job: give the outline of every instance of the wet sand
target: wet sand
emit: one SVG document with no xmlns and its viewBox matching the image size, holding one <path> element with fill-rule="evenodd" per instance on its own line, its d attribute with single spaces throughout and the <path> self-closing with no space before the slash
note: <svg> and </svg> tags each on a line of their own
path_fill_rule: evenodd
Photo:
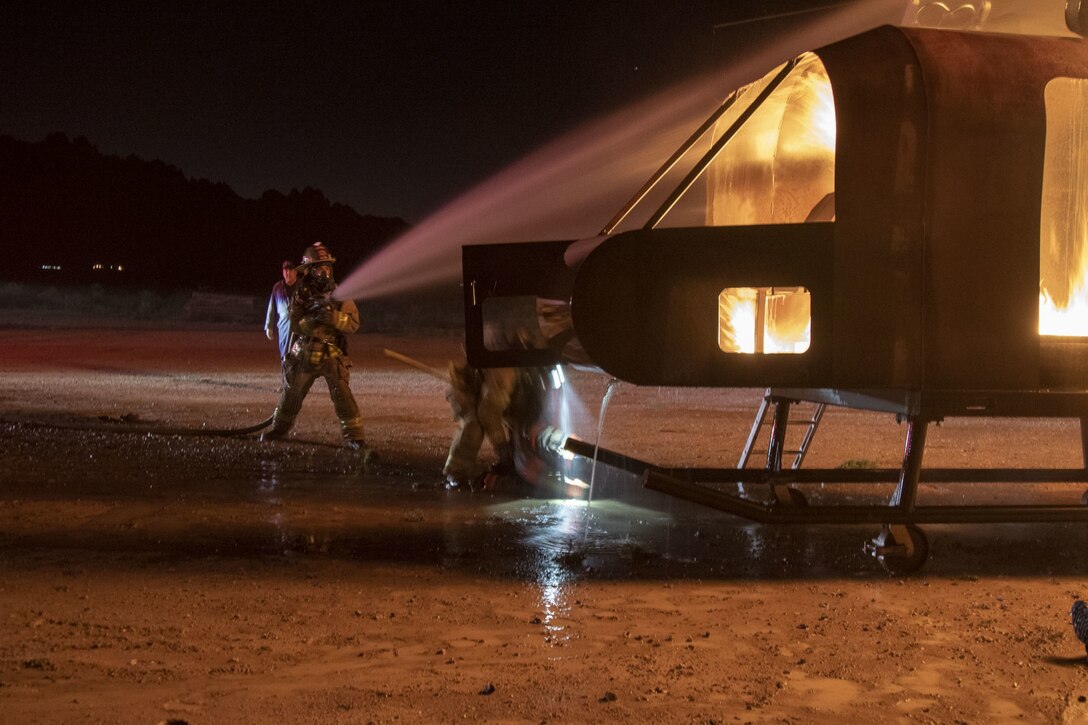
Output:
<svg viewBox="0 0 1088 725">
<path fill-rule="evenodd" d="M 457 338 L 355 336 L 353 381 L 377 464 L 339 447 L 329 396 L 320 384 L 310 393 L 291 442 L 123 433 L 115 429 L 121 419 L 166 427 L 241 427 L 264 419 L 275 404 L 278 375 L 273 347 L 257 331 L 224 329 L 13 329 L 0 369 L 0 722 L 443 722 L 469 720 L 513 722 L 1076 722 L 1088 719 L 1088 665 L 1067 619 L 1071 601 L 1087 594 L 1084 525 L 929 526 L 932 558 L 917 576 L 892 579 L 861 549 L 874 527 L 768 527 L 663 498 L 599 467 L 591 503 L 526 494 L 443 491 L 438 474 L 453 427 L 440 381 L 381 356 L 386 347 L 439 367 L 459 353 Z M 734 465 L 761 391 L 659 390 L 619 386 L 608 409 L 601 444 L 664 465 Z M 1069 421 L 949 421 L 931 431 L 925 463 L 936 466 L 1081 466 L 1077 426 Z M 810 455 L 813 466 L 900 463 L 903 431 L 890 416 L 837 410 L 829 412 Z M 1083 486 L 926 487 L 921 495 L 942 501 L 1079 501 Z M 606 380 L 582 374 L 573 380 L 586 410 L 575 418 L 576 432 L 590 438 Z M 845 495 L 843 490 L 806 488 L 813 501 Z"/>
</svg>

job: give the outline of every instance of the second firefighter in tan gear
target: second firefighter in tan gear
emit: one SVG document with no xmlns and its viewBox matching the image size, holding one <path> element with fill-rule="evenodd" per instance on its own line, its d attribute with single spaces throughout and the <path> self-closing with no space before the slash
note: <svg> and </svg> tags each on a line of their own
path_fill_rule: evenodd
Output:
<svg viewBox="0 0 1088 725">
<path fill-rule="evenodd" d="M 335 260 L 325 247 L 317 243 L 307 248 L 298 270 L 301 277 L 291 298 L 290 309 L 292 344 L 285 361 L 286 384 L 274 414 L 273 427 L 261 438 L 265 440 L 280 438 L 290 430 L 313 383 L 323 377 L 328 387 L 344 440 L 350 448 L 365 450 L 361 415 L 349 385 L 351 361 L 347 354 L 347 335 L 356 331 L 359 326 L 358 308 L 352 300 L 333 300 L 331 294 L 335 286 L 332 265 Z"/>
<path fill-rule="evenodd" d="M 498 460 L 494 470 L 499 473 L 513 473 L 513 450 L 504 418 L 509 408 L 516 381 L 516 372 L 509 368 L 494 368 L 478 370 L 467 364 L 458 365 L 451 362 L 449 366 L 451 387 L 449 396 L 453 417 L 461 424 L 454 436 L 443 472 L 449 485 L 454 486 L 467 485 L 480 475 L 478 456 L 485 437 L 490 441 Z"/>
</svg>

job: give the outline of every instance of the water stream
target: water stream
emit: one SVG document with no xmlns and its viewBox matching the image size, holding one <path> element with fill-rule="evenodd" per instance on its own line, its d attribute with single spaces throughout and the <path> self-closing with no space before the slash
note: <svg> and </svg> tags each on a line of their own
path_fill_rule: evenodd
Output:
<svg viewBox="0 0 1088 725">
<path fill-rule="evenodd" d="M 471 244 L 556 239 L 580 239 L 594 236 L 660 165 L 722 101 L 729 92 L 755 80 L 786 59 L 903 17 L 904 0 L 874 0 L 852 4 L 817 17 L 802 30 L 788 33 L 770 43 L 754 47 L 727 66 L 702 75 L 679 79 L 674 87 L 596 120 L 543 146 L 445 205 L 363 264 L 341 283 L 337 295 L 361 301 L 460 280 L 460 247 Z M 642 225 L 648 212 L 629 218 L 630 227 Z"/>
<path fill-rule="evenodd" d="M 582 541 L 588 540 L 590 515 L 589 511 L 593 498 L 593 486 L 596 479 L 599 449 L 605 421 L 607 409 L 613 393 L 619 381 L 615 378 L 610 378 L 602 398 L 597 424 L 593 457 L 591 463 L 590 477 L 586 503 L 585 530 Z"/>
</svg>

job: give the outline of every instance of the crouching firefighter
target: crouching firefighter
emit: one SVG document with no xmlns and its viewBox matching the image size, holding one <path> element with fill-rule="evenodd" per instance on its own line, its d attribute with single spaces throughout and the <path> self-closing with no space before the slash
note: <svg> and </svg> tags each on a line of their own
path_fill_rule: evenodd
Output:
<svg viewBox="0 0 1088 725">
<path fill-rule="evenodd" d="M 504 417 L 509 407 L 516 380 L 516 370 L 509 368 L 494 368 L 478 370 L 467 363 L 460 365 L 449 362 L 450 388 L 447 394 L 453 416 L 460 426 L 453 438 L 446 463 L 443 469 L 447 488 L 476 487 L 492 488 L 498 477 L 515 473 L 513 449 Z M 498 460 L 489 471 L 480 474 L 478 456 L 485 437 L 490 441 Z"/>
<path fill-rule="evenodd" d="M 301 263 L 297 269 L 299 279 L 291 298 L 289 307 L 292 341 L 284 363 L 285 387 L 274 413 L 272 428 L 260 438 L 266 441 L 284 437 L 290 430 L 306 396 L 317 378 L 324 378 L 328 387 L 346 446 L 372 455 L 364 442 L 361 415 L 349 385 L 350 360 L 347 354 L 347 335 L 356 331 L 360 325 L 357 305 L 351 300 L 338 301 L 331 297 L 336 286 L 332 266 L 336 259 L 319 241 L 305 250 Z"/>
</svg>

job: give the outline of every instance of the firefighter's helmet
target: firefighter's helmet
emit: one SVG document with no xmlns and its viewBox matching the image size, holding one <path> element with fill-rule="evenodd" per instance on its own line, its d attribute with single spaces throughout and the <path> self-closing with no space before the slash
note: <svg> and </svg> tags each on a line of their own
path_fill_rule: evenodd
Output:
<svg viewBox="0 0 1088 725">
<path fill-rule="evenodd" d="M 320 242 L 316 242 L 304 251 L 301 264 L 298 266 L 297 271 L 302 272 L 307 270 L 312 266 L 318 264 L 331 264 L 336 261 L 327 248 Z"/>
</svg>

